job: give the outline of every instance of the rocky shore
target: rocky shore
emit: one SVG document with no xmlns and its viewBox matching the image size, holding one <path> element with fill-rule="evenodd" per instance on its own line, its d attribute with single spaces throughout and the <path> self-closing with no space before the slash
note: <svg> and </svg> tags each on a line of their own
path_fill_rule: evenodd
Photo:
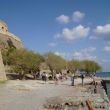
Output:
<svg viewBox="0 0 110 110">
<path fill-rule="evenodd" d="M 105 90 L 101 83 L 101 80 L 98 80 L 96 77 L 95 82 L 96 84 L 97 82 L 97 86 L 93 85 L 95 84 L 89 83 L 87 84 L 82 87 L 81 85 L 77 85 L 77 87 L 74 87 L 78 92 L 73 95 L 62 97 L 54 97 L 47 99 L 47 103 L 43 106 L 48 110 L 110 110 L 110 103 Z"/>
<path fill-rule="evenodd" d="M 82 87 L 80 87 L 80 86 L 76 88 L 78 92 L 79 91 L 81 91 L 73 95 L 62 97 L 55 97 L 48 99 L 46 104 L 43 106 L 48 110 L 110 110 L 110 108 L 109 101 L 105 92 L 101 86 L 98 86 L 98 91 L 97 93 L 93 93 L 93 88 L 95 87 L 93 87 L 89 85 L 88 86 Z"/>
</svg>

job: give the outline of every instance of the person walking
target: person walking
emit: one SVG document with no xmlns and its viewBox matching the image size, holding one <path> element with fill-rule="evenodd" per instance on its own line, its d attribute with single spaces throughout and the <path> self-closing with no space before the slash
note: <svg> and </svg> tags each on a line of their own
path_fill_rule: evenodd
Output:
<svg viewBox="0 0 110 110">
<path fill-rule="evenodd" d="M 56 73 L 55 78 L 55 84 L 58 84 L 61 76 L 60 75 L 59 73 Z"/>
<path fill-rule="evenodd" d="M 71 77 L 71 86 L 74 86 L 74 79 L 75 77 L 74 72 Z"/>
<path fill-rule="evenodd" d="M 47 80 L 46 73 L 46 72 L 43 72 L 42 75 L 42 80 L 45 81 L 45 84 Z"/>
<path fill-rule="evenodd" d="M 84 84 L 84 74 L 82 72 L 81 76 L 82 82 L 82 87 Z"/>
</svg>

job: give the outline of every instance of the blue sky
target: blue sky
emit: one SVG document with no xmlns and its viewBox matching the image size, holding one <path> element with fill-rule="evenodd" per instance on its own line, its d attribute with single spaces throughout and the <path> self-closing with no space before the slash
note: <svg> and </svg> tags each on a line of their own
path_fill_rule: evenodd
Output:
<svg viewBox="0 0 110 110">
<path fill-rule="evenodd" d="M 51 51 L 58 55 L 60 55 L 67 59 L 72 59 L 72 58 L 81 60 L 86 59 L 90 59 L 94 60 L 98 62 L 103 66 L 103 70 L 106 71 L 110 71 L 110 17 L 110 0 L 0 0 L 0 19 L 6 22 L 8 26 L 10 32 L 14 33 L 17 36 L 22 40 L 24 47 L 37 52 L 43 53 Z"/>
</svg>

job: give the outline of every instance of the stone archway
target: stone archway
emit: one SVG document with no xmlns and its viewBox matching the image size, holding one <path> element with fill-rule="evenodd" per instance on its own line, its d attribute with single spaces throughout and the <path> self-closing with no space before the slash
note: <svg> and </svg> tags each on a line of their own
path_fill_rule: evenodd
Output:
<svg viewBox="0 0 110 110">
<path fill-rule="evenodd" d="M 6 76 L 5 70 L 2 57 L 1 50 L 0 51 L 0 81 L 2 81 L 7 79 Z"/>
</svg>

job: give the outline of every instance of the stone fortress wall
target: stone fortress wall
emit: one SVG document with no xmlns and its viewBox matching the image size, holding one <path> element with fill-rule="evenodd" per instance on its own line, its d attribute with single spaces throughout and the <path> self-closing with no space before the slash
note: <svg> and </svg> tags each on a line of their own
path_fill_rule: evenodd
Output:
<svg viewBox="0 0 110 110">
<path fill-rule="evenodd" d="M 8 27 L 5 22 L 4 22 L 0 20 L 0 41 L 1 41 L 7 44 L 7 40 L 10 39 L 11 39 L 11 40 L 16 48 L 22 48 L 23 47 L 22 44 L 21 40 L 16 36 L 8 31 Z"/>
<path fill-rule="evenodd" d="M 1 52 L 0 50 L 0 81 L 5 80 L 6 80 L 5 68 L 3 62 Z"/>
<path fill-rule="evenodd" d="M 8 42 L 6 41 L 11 40 L 12 44 L 13 42 L 14 47 L 16 47 L 18 49 L 23 47 L 22 44 L 21 40 L 16 36 L 8 31 L 8 27 L 5 22 L 4 22 L 0 20 L 0 42 L 2 42 L 6 44 L 8 47 Z M 6 75 L 5 70 L 6 68 L 4 66 L 2 57 L 1 52 L 1 48 L 0 51 L 0 81 L 5 80 L 6 80 Z"/>
</svg>

